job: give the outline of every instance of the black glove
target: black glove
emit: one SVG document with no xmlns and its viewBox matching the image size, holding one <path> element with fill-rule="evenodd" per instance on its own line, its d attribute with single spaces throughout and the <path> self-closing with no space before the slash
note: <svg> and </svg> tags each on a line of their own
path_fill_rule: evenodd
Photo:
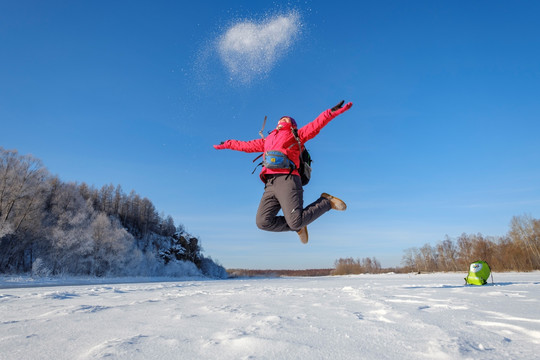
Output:
<svg viewBox="0 0 540 360">
<path fill-rule="evenodd" d="M 339 109 L 342 108 L 343 104 L 344 104 L 344 100 L 343 100 L 335 106 L 331 108 L 331 111 L 334 112 Z"/>
</svg>

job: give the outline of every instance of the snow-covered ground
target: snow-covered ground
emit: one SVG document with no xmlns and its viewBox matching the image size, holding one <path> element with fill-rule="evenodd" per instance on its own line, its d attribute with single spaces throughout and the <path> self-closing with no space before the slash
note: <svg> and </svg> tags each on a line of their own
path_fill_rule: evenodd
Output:
<svg viewBox="0 0 540 360">
<path fill-rule="evenodd" d="M 87 359 L 106 358 L 139 359 L 448 359 L 537 359 L 540 352 L 540 272 L 494 274 L 495 284 L 483 286 L 463 286 L 465 273 L 417 275 L 397 274 L 302 278 L 237 279 L 215 281 L 195 279 L 181 281 L 105 283 L 89 282 L 84 285 L 43 286 L 51 284 L 45 281 L 29 282 L 24 279 L 0 279 L 0 359 Z"/>
</svg>

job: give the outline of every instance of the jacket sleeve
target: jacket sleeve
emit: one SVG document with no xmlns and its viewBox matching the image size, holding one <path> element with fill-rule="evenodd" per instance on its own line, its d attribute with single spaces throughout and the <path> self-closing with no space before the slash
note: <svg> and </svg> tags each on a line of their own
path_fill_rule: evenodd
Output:
<svg viewBox="0 0 540 360">
<path fill-rule="evenodd" d="M 298 131 L 300 139 L 304 142 L 306 142 L 311 139 L 315 137 L 320 131 L 324 127 L 333 119 L 339 114 L 333 113 L 328 109 L 321 113 L 316 119 L 305 125 L 301 128 Z"/>
<path fill-rule="evenodd" d="M 228 140 L 224 142 L 225 143 L 218 145 L 213 146 L 219 150 L 223 149 L 227 149 L 245 152 L 249 153 L 258 152 L 264 152 L 264 139 L 256 139 L 250 141 Z"/>
</svg>

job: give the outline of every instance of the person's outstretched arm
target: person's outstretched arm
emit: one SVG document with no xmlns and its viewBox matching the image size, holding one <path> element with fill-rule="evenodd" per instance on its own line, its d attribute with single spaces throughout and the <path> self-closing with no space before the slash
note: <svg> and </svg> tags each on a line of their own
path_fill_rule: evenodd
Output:
<svg viewBox="0 0 540 360">
<path fill-rule="evenodd" d="M 227 149 L 245 152 L 249 153 L 258 152 L 264 152 L 264 139 L 256 139 L 250 141 L 228 140 L 218 145 L 214 145 L 214 148 L 218 150 Z"/>
<path fill-rule="evenodd" d="M 313 138 L 319 133 L 321 129 L 325 126 L 333 119 L 339 115 L 345 112 L 351 108 L 353 104 L 350 102 L 344 105 L 344 100 L 337 104 L 337 105 L 330 109 L 326 110 L 319 115 L 316 119 L 302 127 L 298 131 L 299 137 L 304 143 Z"/>
</svg>

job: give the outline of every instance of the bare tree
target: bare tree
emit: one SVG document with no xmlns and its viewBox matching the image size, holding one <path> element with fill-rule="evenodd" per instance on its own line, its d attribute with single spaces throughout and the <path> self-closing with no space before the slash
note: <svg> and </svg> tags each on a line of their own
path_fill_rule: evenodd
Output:
<svg viewBox="0 0 540 360">
<path fill-rule="evenodd" d="M 525 254 L 524 255 L 528 266 L 532 269 L 540 267 L 540 221 L 533 219 L 530 215 L 514 216 L 511 221 L 511 228 L 508 235 L 512 240 L 524 250 Z"/>
<path fill-rule="evenodd" d="M 453 241 L 447 236 L 446 236 L 445 240 L 439 243 L 436 248 L 438 259 L 437 257 L 437 262 L 440 270 L 447 271 L 456 271 L 460 269 L 457 263 L 458 259 L 458 252 L 456 247 Z"/>
</svg>

